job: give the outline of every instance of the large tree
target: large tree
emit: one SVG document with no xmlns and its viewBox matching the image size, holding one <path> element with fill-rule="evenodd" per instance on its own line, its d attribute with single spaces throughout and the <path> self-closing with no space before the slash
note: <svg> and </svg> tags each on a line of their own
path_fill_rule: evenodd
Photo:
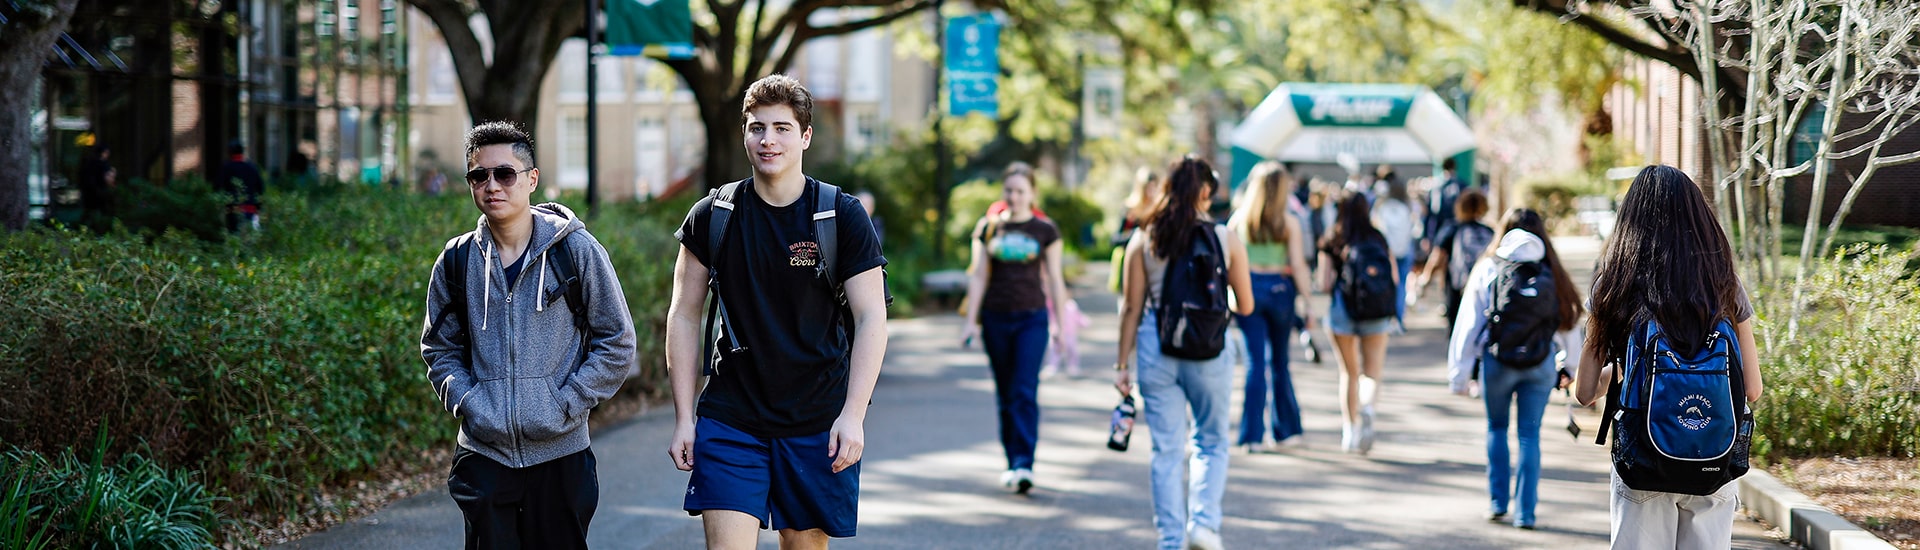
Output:
<svg viewBox="0 0 1920 550">
<path fill-rule="evenodd" d="M 31 94 L 26 93 L 40 77 L 42 65 L 54 41 L 65 28 L 74 11 L 77 0 L 14 0 L 14 9 L 0 8 L 0 14 L 5 20 L 0 26 L 0 88 L 9 91 L 0 95 L 0 165 L 12 168 L 0 171 L 0 223 L 8 230 L 20 230 L 27 224 L 28 170 L 34 150 L 29 145 Z"/>
<path fill-rule="evenodd" d="M 586 4 L 581 0 L 541 1 L 505 0 L 406 0 L 428 16 L 445 38 L 471 119 L 475 122 L 498 120 L 518 121 L 530 128 L 537 128 L 541 84 L 564 40 L 581 34 L 584 28 Z M 477 16 L 486 28 L 490 49 L 482 47 L 482 38 L 470 24 Z"/>
</svg>

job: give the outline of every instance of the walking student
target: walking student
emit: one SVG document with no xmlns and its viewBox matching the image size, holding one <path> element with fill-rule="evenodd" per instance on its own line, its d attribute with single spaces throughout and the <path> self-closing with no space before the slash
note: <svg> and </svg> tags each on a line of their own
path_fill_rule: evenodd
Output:
<svg viewBox="0 0 1920 550">
<path fill-rule="evenodd" d="M 1246 341 L 1247 367 L 1238 444 L 1252 452 L 1265 452 L 1300 443 L 1303 427 L 1289 369 L 1289 342 L 1297 320 L 1304 316 L 1305 309 L 1296 305 L 1305 298 L 1310 274 L 1306 265 L 1307 246 L 1302 224 L 1289 207 L 1296 181 L 1278 162 L 1266 161 L 1254 166 L 1249 177 L 1245 204 L 1229 221 L 1227 226 L 1246 246 L 1254 304 L 1253 314 L 1235 317 Z M 1272 445 L 1267 444 L 1267 420 L 1272 419 Z"/>
<path fill-rule="evenodd" d="M 1326 321 L 1341 368 L 1340 388 L 1343 395 L 1341 406 L 1343 418 L 1342 451 L 1363 454 L 1370 452 L 1374 440 L 1375 405 L 1378 401 L 1388 336 L 1396 327 L 1396 302 L 1399 273 L 1385 236 L 1373 226 L 1367 196 L 1346 190 L 1336 200 L 1336 218 L 1329 231 L 1319 242 L 1320 287 L 1333 294 Z"/>
<path fill-rule="evenodd" d="M 744 147 L 752 164 L 752 178 L 724 186 L 695 204 L 675 236 L 681 242 L 666 330 L 666 349 L 677 425 L 667 452 L 677 469 L 692 472 L 682 505 L 689 514 L 702 517 L 708 549 L 754 548 L 761 528 L 779 531 L 782 548 L 827 548 L 829 538 L 855 537 L 860 463 L 866 445 L 865 420 L 887 343 L 882 255 L 873 227 L 856 197 L 803 174 L 802 158 L 812 139 L 813 97 L 796 79 L 773 74 L 747 88 L 742 106 Z M 708 313 L 722 318 L 714 341 L 702 338 L 702 304 L 711 291 L 718 301 Z M 711 345 L 713 361 L 708 363 L 702 346 Z"/>
<path fill-rule="evenodd" d="M 987 214 L 976 224 L 972 239 L 968 289 L 963 305 L 967 319 L 962 336 L 964 344 L 978 337 L 986 351 L 994 380 L 1000 439 L 1008 465 L 1000 484 L 1024 495 L 1033 487 L 1033 467 L 1039 424 L 1038 387 L 1042 363 L 1050 342 L 1049 334 L 1064 334 L 1056 317 L 1048 314 L 1049 303 L 1066 304 L 1070 301 L 1062 276 L 1060 231 L 1053 223 L 1034 214 L 1035 191 L 1031 167 L 1018 161 L 1009 166 L 1003 177 L 1003 199 L 1008 208 Z"/>
<path fill-rule="evenodd" d="M 1584 405 L 1593 403 L 1604 393 L 1602 381 L 1615 381 L 1628 396 L 1663 391 L 1635 381 L 1664 375 L 1651 367 L 1657 360 L 1669 373 L 1696 366 L 1707 367 L 1703 374 L 1719 374 L 1717 392 L 1694 387 L 1717 379 L 1713 376 L 1691 375 L 1674 385 L 1686 392 L 1677 399 L 1645 400 L 1650 407 L 1692 403 L 1679 417 L 1710 412 L 1723 415 L 1742 410 L 1725 391 L 1744 397 L 1744 405 L 1757 401 L 1763 390 L 1752 324 L 1753 310 L 1735 268 L 1730 243 L 1697 185 L 1679 169 L 1658 164 L 1641 170 L 1621 202 L 1614 231 L 1605 245 L 1594 280 L 1586 339 L 1575 388 L 1576 399 Z M 1613 470 L 1611 478 L 1612 547 L 1618 549 L 1729 548 L 1737 503 L 1737 485 L 1727 477 L 1747 470 L 1743 451 L 1734 463 L 1691 469 L 1691 480 L 1678 476 L 1652 485 L 1644 475 L 1655 472 Z M 1721 417 L 1688 425 L 1686 431 L 1723 434 L 1710 448 L 1738 447 L 1745 442 L 1735 436 L 1733 418 Z M 1614 461 L 1646 457 L 1622 446 L 1623 434 L 1613 442 Z M 1642 419 L 1637 433 L 1645 433 L 1656 414 L 1650 411 L 1619 411 Z M 1723 400 L 1729 406 L 1700 408 L 1696 397 Z M 1690 485 L 1688 492 L 1646 489 L 1655 485 Z M 1636 345 L 1663 350 L 1659 359 L 1647 357 Z M 1609 396 L 1611 412 L 1622 396 Z M 1750 423 L 1750 413 L 1737 418 Z M 1624 421 L 1614 429 L 1625 431 Z"/>
<path fill-rule="evenodd" d="M 1541 467 L 1540 430 L 1551 391 L 1572 380 L 1554 364 L 1564 347 L 1559 338 L 1569 335 L 1583 313 L 1579 293 L 1548 238 L 1543 218 L 1532 209 L 1510 209 L 1501 223 L 1504 232 L 1491 245 L 1492 254 L 1478 260 L 1465 284 L 1465 314 L 1453 329 L 1449 349 L 1449 381 L 1452 392 L 1467 396 L 1469 379 L 1477 373 L 1487 414 L 1488 489 L 1491 499 L 1490 521 L 1506 521 L 1514 499 L 1520 504 L 1512 525 L 1524 529 L 1534 529 Z M 1509 427 L 1516 424 L 1520 451 L 1518 477 L 1514 477 L 1508 442 Z"/>
<path fill-rule="evenodd" d="M 635 334 L 623 292 L 605 251 L 570 210 L 556 203 L 529 206 L 529 198 L 540 182 L 530 136 L 513 123 L 489 122 L 471 129 L 466 136 L 467 180 L 474 204 L 482 213 L 476 229 L 450 240 L 435 264 L 429 282 L 421 352 L 430 380 L 443 406 L 461 420 L 448 489 L 465 518 L 465 548 L 586 548 L 586 534 L 597 504 L 599 489 L 587 422 L 591 409 L 614 394 L 635 367 Z"/>
<path fill-rule="evenodd" d="M 1406 282 L 1414 264 L 1415 242 L 1415 231 L 1419 221 L 1406 183 L 1398 178 L 1387 165 L 1381 165 L 1378 171 L 1380 179 L 1375 183 L 1376 199 L 1371 206 L 1371 214 L 1374 225 L 1386 239 L 1395 267 L 1396 281 Z M 1395 316 L 1404 322 L 1407 285 L 1401 284 L 1396 287 Z"/>
<path fill-rule="evenodd" d="M 1478 190 L 1470 188 L 1459 193 L 1454 205 L 1454 223 L 1440 226 L 1442 234 L 1433 239 L 1433 249 L 1424 268 L 1416 279 L 1415 287 L 1424 289 L 1436 273 L 1440 274 L 1447 298 L 1445 313 L 1450 331 L 1456 324 L 1463 294 L 1471 270 L 1496 235 L 1493 229 L 1480 222 L 1488 209 L 1487 197 Z"/>
<path fill-rule="evenodd" d="M 1229 313 L 1247 316 L 1255 311 L 1246 250 L 1236 235 L 1210 220 L 1206 212 L 1218 181 L 1210 164 L 1190 155 L 1170 165 L 1163 197 L 1127 245 L 1116 382 L 1121 394 L 1130 395 L 1137 376 L 1152 443 L 1150 481 L 1159 549 L 1219 549 L 1229 454 L 1230 391 L 1233 375 L 1230 355 L 1223 353 Z M 1168 303 L 1181 303 L 1183 308 L 1166 307 Z"/>
</svg>

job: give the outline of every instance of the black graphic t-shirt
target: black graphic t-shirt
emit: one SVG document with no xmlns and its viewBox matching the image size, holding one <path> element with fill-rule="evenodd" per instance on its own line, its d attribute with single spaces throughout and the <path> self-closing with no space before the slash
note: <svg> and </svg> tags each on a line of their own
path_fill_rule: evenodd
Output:
<svg viewBox="0 0 1920 550">
<path fill-rule="evenodd" d="M 840 316 L 832 285 L 816 276 L 819 248 L 815 240 L 812 218 L 817 189 L 809 178 L 809 187 L 799 200 L 783 207 L 771 207 L 758 196 L 750 183 L 742 184 L 718 260 L 708 248 L 712 197 L 697 202 L 676 234 L 681 244 L 719 276 L 719 294 L 734 325 L 731 332 L 747 350 L 741 353 L 714 353 L 721 360 L 699 401 L 697 415 L 718 420 L 759 437 L 791 437 L 828 431 L 846 401 L 851 334 Z M 834 273 L 836 284 L 886 264 L 870 221 L 856 197 L 843 193 L 836 205 L 838 250 Z M 732 349 L 725 331 L 718 331 L 716 350 Z"/>
<path fill-rule="evenodd" d="M 982 297 L 981 307 L 983 311 L 1015 312 L 1036 310 L 1047 307 L 1044 285 L 1045 249 L 1060 238 L 1058 228 L 1048 220 L 1036 217 L 1023 222 L 1014 222 L 984 217 L 976 226 L 973 238 L 985 245 L 990 268 L 987 287 Z"/>
</svg>

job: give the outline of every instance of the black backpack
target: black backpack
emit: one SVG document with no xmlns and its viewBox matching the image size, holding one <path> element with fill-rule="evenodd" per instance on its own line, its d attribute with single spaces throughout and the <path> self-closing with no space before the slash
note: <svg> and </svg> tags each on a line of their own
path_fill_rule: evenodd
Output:
<svg viewBox="0 0 1920 550">
<path fill-rule="evenodd" d="M 442 267 L 442 286 L 448 289 L 452 301 L 443 309 L 442 315 L 451 314 L 457 315 L 461 322 L 461 331 L 452 337 L 454 342 L 464 345 L 471 351 L 470 332 L 470 320 L 468 316 L 466 287 L 467 266 L 477 235 L 472 231 L 457 238 L 443 250 L 440 260 Z M 566 300 L 576 328 L 585 339 L 587 331 L 587 310 L 578 274 L 580 270 L 564 240 L 546 249 L 551 258 L 550 264 L 565 290 L 558 296 L 548 296 L 548 306 L 556 299 L 562 297 Z"/>
<path fill-rule="evenodd" d="M 1723 318 L 1706 337 L 1703 346 L 1690 357 L 1682 357 L 1656 322 L 1643 322 L 1631 334 L 1623 363 L 1616 366 L 1607 396 L 1605 416 L 1595 444 L 1605 442 L 1610 426 L 1614 436 L 1611 449 L 1612 466 L 1624 484 L 1632 489 L 1707 496 L 1750 470 L 1749 456 L 1754 419 L 1744 392 L 1741 352 L 1732 324 Z"/>
<path fill-rule="evenodd" d="M 721 300 L 718 283 L 721 269 L 718 262 L 741 185 L 753 181 L 749 178 L 726 184 L 709 192 L 713 203 L 708 225 L 708 249 L 711 262 L 707 284 L 709 296 L 703 340 L 703 363 L 706 375 L 718 374 L 717 365 L 712 356 L 714 341 L 713 333 L 716 316 L 732 347 L 726 353 L 744 353 L 747 349 L 732 332 L 724 304 Z M 813 189 L 815 197 L 813 220 L 814 238 L 818 247 L 818 260 L 815 265 L 815 276 L 829 282 L 834 290 L 837 307 L 835 313 L 837 321 L 852 335 L 852 316 L 843 285 L 834 278 L 833 269 L 837 261 L 838 227 L 837 205 L 842 192 L 839 187 L 808 177 L 807 182 Z M 894 301 L 889 289 L 885 289 L 884 303 L 890 307 Z"/>
<path fill-rule="evenodd" d="M 1357 322 L 1396 316 L 1397 288 L 1389 249 L 1383 239 L 1359 239 L 1348 243 L 1343 254 L 1344 261 L 1339 274 L 1336 290 L 1341 293 L 1342 302 L 1349 317 Z"/>
<path fill-rule="evenodd" d="M 1465 287 L 1473 266 L 1494 238 L 1494 230 L 1477 222 L 1463 221 L 1454 226 L 1451 245 L 1448 258 L 1448 281 L 1453 290 L 1459 290 Z"/>
<path fill-rule="evenodd" d="M 1485 313 L 1488 318 L 1486 348 L 1505 368 L 1531 368 L 1543 363 L 1552 351 L 1552 339 L 1560 323 L 1559 305 L 1553 272 L 1547 264 L 1538 261 L 1518 262 L 1497 259 L 1500 270 L 1492 289 L 1493 303 Z"/>
<path fill-rule="evenodd" d="M 1229 288 L 1226 274 L 1224 249 L 1211 223 L 1198 221 L 1190 233 L 1188 250 L 1183 257 L 1170 258 L 1166 266 L 1160 294 L 1155 310 L 1161 354 L 1171 357 L 1193 360 L 1208 360 L 1219 356 L 1225 347 L 1225 335 L 1231 318 L 1227 295 Z"/>
</svg>

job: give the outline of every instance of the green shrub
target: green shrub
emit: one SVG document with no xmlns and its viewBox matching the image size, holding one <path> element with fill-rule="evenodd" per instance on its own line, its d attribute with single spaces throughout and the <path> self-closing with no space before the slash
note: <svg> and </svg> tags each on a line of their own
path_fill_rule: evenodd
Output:
<svg viewBox="0 0 1920 550">
<path fill-rule="evenodd" d="M 203 240 L 219 242 L 225 238 L 225 205 L 230 201 L 227 196 L 214 190 L 204 178 L 194 177 L 158 184 L 139 178 L 135 178 L 116 188 L 113 215 L 128 229 L 158 234 L 169 229 L 176 229 L 188 232 Z"/>
<path fill-rule="evenodd" d="M 194 468 L 239 511 L 289 513 L 322 489 L 364 478 L 376 468 L 421 460 L 422 450 L 450 447 L 458 423 L 442 410 L 425 378 L 418 347 L 427 276 L 446 239 L 473 228 L 478 214 L 464 193 L 432 198 L 364 186 L 321 186 L 306 192 L 268 192 L 262 231 L 215 244 L 172 229 L 148 238 L 119 231 L 104 236 L 52 230 L 6 233 L 0 242 L 0 310 L 9 312 L 14 330 L 0 331 L 0 440 L 44 453 L 82 445 L 104 431 L 116 443 L 108 456 L 119 456 L 143 440 L 151 458 L 168 467 Z M 684 215 L 686 204 L 608 205 L 587 227 L 608 248 L 635 317 L 642 373 L 621 391 L 660 396 L 666 389 L 660 342 L 672 271 L 673 228 Z"/>
<path fill-rule="evenodd" d="M 225 519 L 213 507 L 219 500 L 188 471 L 171 471 L 138 454 L 123 455 L 115 464 L 105 460 L 107 446 L 102 438 L 90 458 L 81 459 L 68 449 L 51 458 L 18 447 L 0 455 L 0 509 L 8 520 L 0 528 L 0 547 L 15 549 L 98 547 L 131 548 L 210 548 Z"/>
<path fill-rule="evenodd" d="M 1913 457 L 1920 453 L 1920 363 L 1913 352 L 1920 347 L 1920 283 L 1905 274 L 1913 253 L 1881 246 L 1853 245 L 1824 260 L 1801 288 L 1805 305 L 1791 332 L 1787 321 L 1792 294 L 1791 281 L 1756 290 L 1756 334 L 1760 341 L 1764 398 L 1756 409 L 1760 434 L 1756 439 L 1756 453 L 1793 457 L 1827 455 Z"/>
</svg>

